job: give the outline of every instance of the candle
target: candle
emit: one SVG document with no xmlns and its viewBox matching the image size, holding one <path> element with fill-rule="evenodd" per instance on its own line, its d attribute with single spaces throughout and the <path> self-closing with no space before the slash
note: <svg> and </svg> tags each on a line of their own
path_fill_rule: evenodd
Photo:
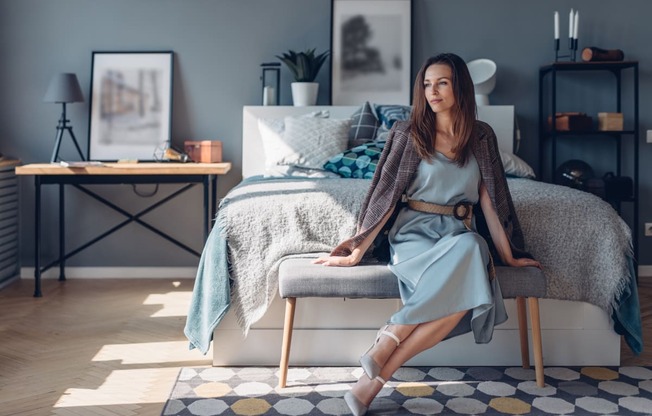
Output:
<svg viewBox="0 0 652 416">
<path fill-rule="evenodd" d="M 573 28 L 574 12 L 572 8 L 571 8 L 569 16 L 569 33 L 568 37 L 571 38 L 573 38 Z"/>
<path fill-rule="evenodd" d="M 575 11 L 574 19 L 573 36 L 574 39 L 578 39 L 578 30 L 579 16 L 579 12 L 577 11 Z"/>
<path fill-rule="evenodd" d="M 559 15 L 558 11 L 555 11 L 554 14 L 554 39 L 557 40 L 559 39 Z"/>
<path fill-rule="evenodd" d="M 275 100 L 274 92 L 274 88 L 270 86 L 266 86 L 263 90 L 263 105 L 266 106 L 272 105 L 276 105 Z"/>
</svg>

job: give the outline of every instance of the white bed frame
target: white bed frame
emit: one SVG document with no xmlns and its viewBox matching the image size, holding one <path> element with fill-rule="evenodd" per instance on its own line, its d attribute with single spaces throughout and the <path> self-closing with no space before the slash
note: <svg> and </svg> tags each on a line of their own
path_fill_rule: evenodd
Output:
<svg viewBox="0 0 652 416">
<path fill-rule="evenodd" d="M 400 300 L 336 299 L 313 298 L 298 300 L 292 343 L 291 365 L 340 365 L 355 366 L 360 355 L 371 343 L 378 329 L 390 315 L 400 308 Z M 589 303 L 541 299 L 540 306 L 544 361 L 545 366 L 590 365 L 620 365 L 620 337 L 612 330 L 612 322 L 605 311 Z M 263 365 L 275 366 L 279 364 L 284 317 L 284 302 L 277 298 L 262 319 L 251 328 L 245 339 L 231 311 L 214 332 L 213 366 Z M 503 366 L 520 365 L 520 349 L 515 301 L 507 298 L 506 303 L 509 320 L 496 328 L 492 342 L 486 345 L 475 344 L 471 333 L 445 341 L 411 360 L 408 365 L 465 366 L 479 366 L 486 365 Z M 243 176 L 247 177 L 263 173 L 264 159 L 261 140 L 257 125 L 258 118 L 273 118 L 304 114 L 311 111 L 328 109 L 332 118 L 348 118 L 358 107 L 252 107 L 243 108 Z M 488 106 L 479 108 L 479 118 L 489 123 L 496 133 L 502 150 L 511 151 L 513 147 L 514 129 L 514 106 Z"/>
</svg>

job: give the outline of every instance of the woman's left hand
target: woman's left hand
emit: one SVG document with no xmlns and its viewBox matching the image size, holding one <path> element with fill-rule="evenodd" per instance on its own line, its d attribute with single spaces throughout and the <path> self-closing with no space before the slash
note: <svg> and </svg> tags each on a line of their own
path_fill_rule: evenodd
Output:
<svg viewBox="0 0 652 416">
<path fill-rule="evenodd" d="M 505 264 L 511 267 L 536 267 L 540 269 L 541 269 L 541 264 L 537 261 L 536 260 L 524 257 L 525 258 L 517 258 L 519 259 L 512 258 L 505 261 Z"/>
</svg>

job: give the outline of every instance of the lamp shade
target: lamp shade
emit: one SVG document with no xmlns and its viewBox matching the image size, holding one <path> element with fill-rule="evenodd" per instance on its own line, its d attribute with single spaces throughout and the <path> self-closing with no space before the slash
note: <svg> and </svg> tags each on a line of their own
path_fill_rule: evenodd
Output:
<svg viewBox="0 0 652 416">
<path fill-rule="evenodd" d="M 83 102 L 84 100 L 80 86 L 76 76 L 74 73 L 62 73 L 54 75 L 51 80 L 47 91 L 43 99 L 46 102 L 66 103 L 75 102 Z"/>
<path fill-rule="evenodd" d="M 477 59 L 466 63 L 473 82 L 476 96 L 476 103 L 479 105 L 489 105 L 488 95 L 492 92 L 495 86 L 497 66 L 494 61 L 487 59 Z"/>
</svg>

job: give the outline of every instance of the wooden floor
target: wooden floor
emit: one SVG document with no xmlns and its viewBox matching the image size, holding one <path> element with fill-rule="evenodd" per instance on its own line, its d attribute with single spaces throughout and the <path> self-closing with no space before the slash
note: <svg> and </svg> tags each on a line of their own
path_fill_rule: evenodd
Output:
<svg viewBox="0 0 652 416">
<path fill-rule="evenodd" d="M 53 279 L 44 281 L 44 298 L 32 298 L 33 284 L 31 280 L 22 280 L 0 291 L 0 414 L 23 415 L 125 415 L 159 415 L 180 368 L 186 366 L 207 366 L 211 364 L 212 351 L 205 357 L 195 350 L 189 351 L 183 332 L 193 281 L 189 279 L 172 280 L 154 279 L 129 280 L 125 279 L 75 279 L 61 284 Z M 640 293 L 646 345 L 652 345 L 652 279 L 640 283 Z M 637 358 L 624 346 L 622 358 L 622 365 L 652 365 L 651 349 Z"/>
<path fill-rule="evenodd" d="M 61 284 L 55 280 L 44 280 L 44 298 L 33 299 L 33 281 L 22 280 L 0 291 L 0 415 L 159 415 L 180 369 L 185 366 L 211 366 L 212 352 L 204 356 L 196 350 L 188 351 L 188 343 L 183 333 L 193 283 L 191 279 L 168 280 L 158 279 L 74 279 Z"/>
</svg>

